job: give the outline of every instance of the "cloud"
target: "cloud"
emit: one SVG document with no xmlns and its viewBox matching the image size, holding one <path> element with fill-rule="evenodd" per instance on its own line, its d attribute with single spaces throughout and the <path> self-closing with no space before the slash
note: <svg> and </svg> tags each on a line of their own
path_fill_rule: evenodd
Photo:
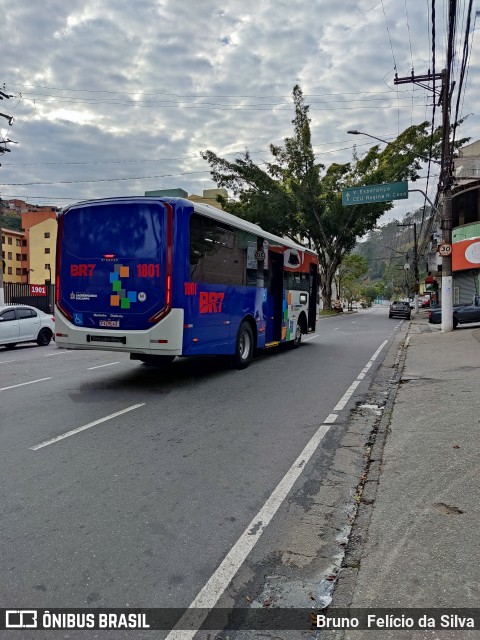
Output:
<svg viewBox="0 0 480 640">
<path fill-rule="evenodd" d="M 394 0 L 384 0 L 383 6 L 370 0 L 316 0 L 263 0 L 186 3 L 170 0 L 78 0 L 34 2 L 16 0 L 4 17 L 3 79 L 9 92 L 22 96 L 2 103 L 2 109 L 16 117 L 7 135 L 19 141 L 0 167 L 1 196 L 55 204 L 87 197 L 140 194 L 149 189 L 180 186 L 192 194 L 214 186 L 200 151 L 208 148 L 223 156 L 249 149 L 257 162 L 269 160 L 268 146 L 292 134 L 292 87 L 299 82 L 310 106 L 313 141 L 319 162 L 349 162 L 355 142 L 362 153 L 374 142 L 348 136 L 345 131 L 354 128 L 390 139 L 411 124 L 432 118 L 432 92 L 414 85 L 394 85 L 394 74 L 424 73 L 431 67 L 431 17 L 423 4 L 409 0 L 401 12 Z M 476 112 L 474 97 L 480 81 L 478 52 L 473 48 L 462 113 Z M 436 36 L 437 72 L 445 60 L 443 12 L 437 12 Z M 478 116 L 469 117 L 460 134 L 478 138 Z M 414 208 L 417 198 L 398 206 Z M 430 194 L 437 184 L 431 179 Z"/>
</svg>

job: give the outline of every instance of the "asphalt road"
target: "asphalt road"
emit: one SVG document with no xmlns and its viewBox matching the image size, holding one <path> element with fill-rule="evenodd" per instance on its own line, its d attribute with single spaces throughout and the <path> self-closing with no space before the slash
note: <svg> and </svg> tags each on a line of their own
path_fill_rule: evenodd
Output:
<svg viewBox="0 0 480 640">
<path fill-rule="evenodd" d="M 307 445 L 334 410 L 341 416 L 364 395 L 401 321 L 389 319 L 385 306 L 320 320 L 315 336 L 309 335 L 299 350 L 272 351 L 255 359 L 247 371 L 230 370 L 223 361 L 211 358 L 177 360 L 165 371 L 152 370 L 117 353 L 65 351 L 55 347 L 20 346 L 13 351 L 0 350 L 0 492 L 2 508 L 0 570 L 0 597 L 7 607 L 188 607 L 232 549 L 237 563 L 243 562 L 237 543 Z M 308 469 L 329 464 L 325 451 L 335 448 L 334 430 L 325 434 L 322 452 L 313 447 L 306 470 L 291 481 L 296 491 L 308 479 Z M 262 530 L 276 527 L 275 513 L 263 514 Z M 370 360 L 368 371 L 358 377 Z"/>
</svg>

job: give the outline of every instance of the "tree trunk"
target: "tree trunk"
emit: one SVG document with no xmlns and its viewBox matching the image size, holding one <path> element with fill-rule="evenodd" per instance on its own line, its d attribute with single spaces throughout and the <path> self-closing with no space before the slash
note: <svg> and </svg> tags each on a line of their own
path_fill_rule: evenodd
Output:
<svg viewBox="0 0 480 640">
<path fill-rule="evenodd" d="M 331 310 L 332 306 L 332 283 L 335 275 L 336 269 L 338 265 L 335 263 L 329 263 L 323 271 L 321 279 L 321 284 L 323 303 L 323 308 L 326 310 Z"/>
</svg>

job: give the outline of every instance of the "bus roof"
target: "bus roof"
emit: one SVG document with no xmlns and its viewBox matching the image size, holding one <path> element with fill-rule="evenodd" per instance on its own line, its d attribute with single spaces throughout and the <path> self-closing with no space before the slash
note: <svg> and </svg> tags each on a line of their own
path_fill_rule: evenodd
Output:
<svg viewBox="0 0 480 640">
<path fill-rule="evenodd" d="M 288 247 L 307 252 L 316 256 L 316 252 L 288 238 L 277 236 L 264 230 L 260 226 L 217 208 L 210 205 L 191 201 L 184 198 L 168 197 L 136 196 L 129 196 L 125 197 L 120 197 L 88 200 L 82 201 L 66 207 L 57 214 L 57 219 L 69 211 L 78 208 L 91 205 L 136 202 L 142 201 L 155 202 L 166 202 L 172 204 L 178 204 L 191 207 L 196 212 L 216 220 L 262 237 L 267 240 L 271 240 Z"/>
</svg>

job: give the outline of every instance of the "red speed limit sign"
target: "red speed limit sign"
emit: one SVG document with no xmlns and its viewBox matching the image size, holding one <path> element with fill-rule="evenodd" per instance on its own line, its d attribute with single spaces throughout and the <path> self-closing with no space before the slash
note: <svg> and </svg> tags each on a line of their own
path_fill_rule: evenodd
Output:
<svg viewBox="0 0 480 640">
<path fill-rule="evenodd" d="M 447 243 L 443 243 L 439 246 L 438 251 L 438 253 L 443 257 L 451 255 L 452 251 L 452 245 Z"/>
</svg>

